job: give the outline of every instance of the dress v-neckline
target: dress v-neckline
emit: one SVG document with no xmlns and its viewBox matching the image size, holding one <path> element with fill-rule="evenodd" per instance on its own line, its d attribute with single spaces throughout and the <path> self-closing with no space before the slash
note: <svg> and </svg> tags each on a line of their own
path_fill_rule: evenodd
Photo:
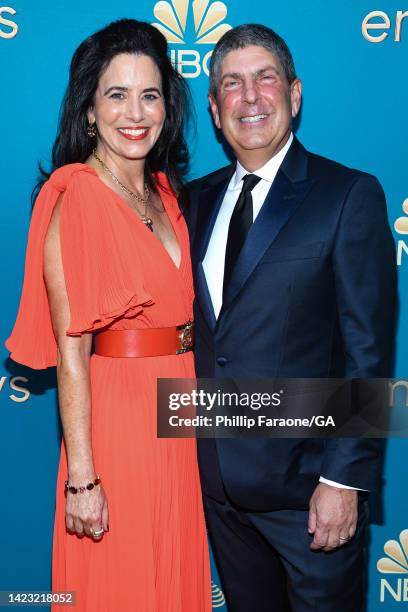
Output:
<svg viewBox="0 0 408 612">
<path fill-rule="evenodd" d="M 119 204 L 134 218 L 135 218 L 137 223 L 141 224 L 146 231 L 151 234 L 152 238 L 173 266 L 177 272 L 181 271 L 183 263 L 183 251 L 180 238 L 171 214 L 168 209 L 165 202 L 166 197 L 162 198 L 163 190 L 158 184 L 157 188 L 159 192 L 159 196 L 163 206 L 165 214 L 166 214 L 172 228 L 180 251 L 180 262 L 178 266 L 160 239 L 155 235 L 153 231 L 149 230 L 138 213 L 132 209 L 126 201 L 111 187 L 102 180 L 96 171 L 92 166 L 88 166 L 95 172 L 95 175 L 103 186 L 117 198 Z"/>
</svg>

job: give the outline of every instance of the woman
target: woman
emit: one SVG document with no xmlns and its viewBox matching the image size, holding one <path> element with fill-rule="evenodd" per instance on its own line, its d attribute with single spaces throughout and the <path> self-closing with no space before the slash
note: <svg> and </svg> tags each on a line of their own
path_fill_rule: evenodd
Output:
<svg viewBox="0 0 408 612">
<path fill-rule="evenodd" d="M 85 40 L 74 54 L 60 128 L 53 152 L 54 171 L 42 188 L 34 208 L 29 238 L 23 293 L 16 325 L 7 345 L 14 360 L 37 369 L 57 365 L 59 399 L 63 438 L 58 479 L 53 551 L 53 591 L 76 591 L 76 611 L 94 612 L 131 611 L 192 612 L 210 611 L 211 604 L 209 563 L 194 440 L 156 439 L 156 378 L 195 376 L 190 342 L 193 294 L 187 230 L 176 203 L 175 192 L 179 187 L 179 167 L 187 160 L 182 128 L 185 98 L 183 82 L 168 60 L 166 39 L 149 24 L 121 19 Z"/>
</svg>

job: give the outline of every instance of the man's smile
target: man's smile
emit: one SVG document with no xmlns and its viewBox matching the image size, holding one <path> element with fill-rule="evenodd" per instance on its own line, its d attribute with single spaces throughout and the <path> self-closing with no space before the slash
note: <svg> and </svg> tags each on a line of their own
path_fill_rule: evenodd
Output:
<svg viewBox="0 0 408 612">
<path fill-rule="evenodd" d="M 266 119 L 270 115 L 266 114 L 258 114 L 256 115 L 248 115 L 240 118 L 239 121 L 242 123 L 251 123 L 249 124 L 257 123 Z"/>
</svg>

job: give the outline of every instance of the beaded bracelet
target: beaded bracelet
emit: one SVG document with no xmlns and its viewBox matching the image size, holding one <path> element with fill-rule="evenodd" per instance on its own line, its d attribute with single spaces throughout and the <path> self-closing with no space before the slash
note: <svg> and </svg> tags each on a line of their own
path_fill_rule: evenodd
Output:
<svg viewBox="0 0 408 612">
<path fill-rule="evenodd" d="M 83 493 L 87 490 L 91 490 L 96 486 L 100 484 L 101 480 L 101 479 L 98 474 L 96 478 L 93 482 L 91 482 L 84 486 L 75 487 L 70 485 L 68 480 L 65 481 L 65 491 L 68 491 L 74 494 L 77 494 L 78 492 L 82 494 Z"/>
</svg>

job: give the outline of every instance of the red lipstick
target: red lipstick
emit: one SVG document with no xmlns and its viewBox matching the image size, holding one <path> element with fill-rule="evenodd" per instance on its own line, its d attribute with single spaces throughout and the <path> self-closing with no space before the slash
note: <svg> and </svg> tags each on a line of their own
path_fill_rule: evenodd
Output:
<svg viewBox="0 0 408 612">
<path fill-rule="evenodd" d="M 148 134 L 149 130 L 146 126 L 130 126 L 128 127 L 118 128 L 118 132 L 125 138 L 132 141 L 137 141 L 145 139 Z M 141 132 L 136 134 L 135 132 Z M 127 132 L 122 131 L 126 130 Z M 132 133 L 129 132 L 132 131 Z"/>
</svg>

